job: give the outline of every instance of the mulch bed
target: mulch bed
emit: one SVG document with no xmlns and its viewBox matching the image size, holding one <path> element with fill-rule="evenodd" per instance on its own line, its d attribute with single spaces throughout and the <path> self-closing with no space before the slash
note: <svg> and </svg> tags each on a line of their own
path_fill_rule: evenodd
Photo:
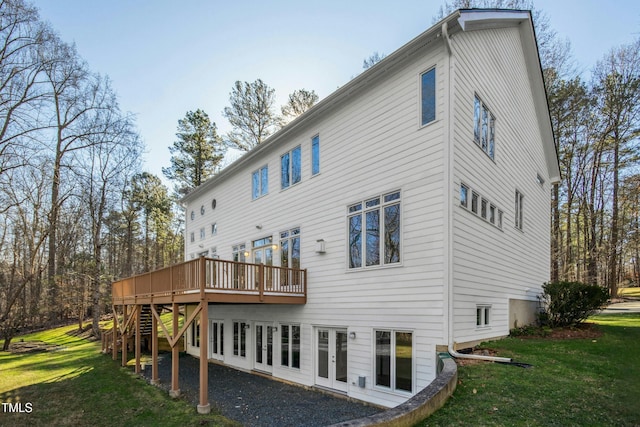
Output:
<svg viewBox="0 0 640 427">
<path fill-rule="evenodd" d="M 539 332 L 516 336 L 513 338 L 528 339 L 543 339 L 556 340 L 579 339 L 597 339 L 603 335 L 597 324 L 591 323 L 584 323 L 570 327 L 562 327 L 551 329 L 539 329 Z M 478 348 L 476 347 L 465 353 L 470 354 L 488 356 L 499 356 L 496 350 L 489 348 Z M 459 367 L 481 363 L 486 363 L 485 361 L 476 359 L 468 359 L 460 358 L 455 360 Z"/>
</svg>

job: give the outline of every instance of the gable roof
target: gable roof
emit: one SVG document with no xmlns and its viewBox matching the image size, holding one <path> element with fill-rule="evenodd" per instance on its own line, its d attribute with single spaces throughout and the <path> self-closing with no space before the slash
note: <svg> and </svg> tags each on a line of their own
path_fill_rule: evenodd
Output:
<svg viewBox="0 0 640 427">
<path fill-rule="evenodd" d="M 202 194 L 212 187 L 222 182 L 263 152 L 310 122 L 331 112 L 337 106 L 347 101 L 355 94 L 367 88 L 372 83 L 382 78 L 390 71 L 400 66 L 410 57 L 425 46 L 442 38 L 442 27 L 446 24 L 450 33 L 457 31 L 472 31 L 493 28 L 501 28 L 517 26 L 521 29 L 521 38 L 529 75 L 536 111 L 544 146 L 544 150 L 551 182 L 559 181 L 560 175 L 557 154 L 548 107 L 545 88 L 532 19 L 530 11 L 522 11 L 491 9 L 461 9 L 452 13 L 332 93 L 240 158 L 182 198 L 179 203 L 185 203 Z"/>
</svg>

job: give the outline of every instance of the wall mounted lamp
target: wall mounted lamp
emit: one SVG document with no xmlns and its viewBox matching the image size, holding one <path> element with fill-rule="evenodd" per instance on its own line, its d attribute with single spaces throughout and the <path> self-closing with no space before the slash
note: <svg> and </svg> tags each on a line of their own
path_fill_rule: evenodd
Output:
<svg viewBox="0 0 640 427">
<path fill-rule="evenodd" d="M 356 332 L 353 332 L 353 331 L 349 333 L 349 337 L 351 340 L 355 340 L 356 338 Z"/>
</svg>

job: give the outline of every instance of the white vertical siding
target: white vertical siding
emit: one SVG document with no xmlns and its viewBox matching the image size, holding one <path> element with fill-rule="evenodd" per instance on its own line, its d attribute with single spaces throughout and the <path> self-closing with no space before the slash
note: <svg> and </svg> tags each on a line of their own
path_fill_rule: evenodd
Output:
<svg viewBox="0 0 640 427">
<path fill-rule="evenodd" d="M 453 261 L 455 341 L 462 342 L 508 335 L 508 298 L 534 300 L 542 285 L 549 277 L 549 212 L 550 190 L 542 143 L 521 45 L 519 28 L 508 28 L 458 34 L 454 39 L 455 75 L 455 133 L 454 194 L 450 195 L 453 204 L 454 232 L 454 257 Z M 495 131 L 495 161 L 491 159 L 473 142 L 473 105 L 476 92 L 496 118 Z M 461 181 L 504 212 L 502 231 L 459 205 L 459 188 Z M 476 304 L 491 304 L 491 326 L 487 328 L 476 328 Z M 515 226 L 515 194 L 516 188 L 524 194 L 524 228 L 521 232 Z M 541 185 L 536 181 L 537 173 L 546 179 L 545 185 Z"/>
</svg>

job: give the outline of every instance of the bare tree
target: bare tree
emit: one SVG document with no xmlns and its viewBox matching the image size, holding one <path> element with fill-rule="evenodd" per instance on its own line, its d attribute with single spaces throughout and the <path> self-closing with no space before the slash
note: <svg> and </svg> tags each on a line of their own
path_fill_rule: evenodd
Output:
<svg viewBox="0 0 640 427">
<path fill-rule="evenodd" d="M 382 53 L 382 54 L 376 51 L 367 58 L 363 60 L 363 63 L 362 68 L 366 70 L 379 62 L 386 57 L 386 54 Z"/>
<path fill-rule="evenodd" d="M 621 249 L 619 245 L 619 222 L 620 210 L 619 197 L 620 177 L 623 170 L 631 162 L 637 162 L 639 157 L 637 138 L 640 132 L 640 40 L 633 43 L 613 49 L 602 61 L 598 63 L 594 71 L 594 85 L 598 101 L 597 107 L 603 123 L 603 132 L 601 137 L 604 148 L 610 152 L 612 171 L 611 218 L 608 260 L 608 276 L 610 293 L 612 297 L 617 296 L 619 277 L 618 261 Z"/>
<path fill-rule="evenodd" d="M 314 90 L 309 91 L 305 89 L 294 90 L 296 91 L 289 95 L 287 103 L 281 108 L 280 126 L 284 126 L 296 118 L 304 113 L 316 104 L 319 99 L 319 97 Z"/>
</svg>

